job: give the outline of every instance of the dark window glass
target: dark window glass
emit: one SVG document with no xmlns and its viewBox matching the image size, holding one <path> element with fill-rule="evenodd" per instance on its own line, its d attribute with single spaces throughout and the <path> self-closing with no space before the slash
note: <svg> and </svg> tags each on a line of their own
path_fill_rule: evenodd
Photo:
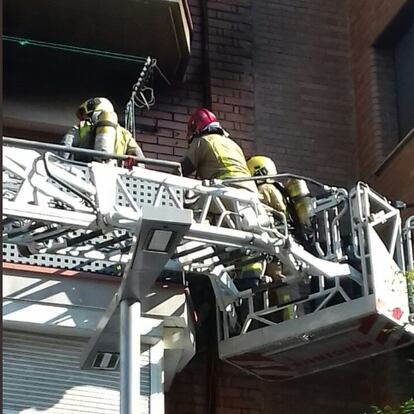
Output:
<svg viewBox="0 0 414 414">
<path fill-rule="evenodd" d="M 396 85 L 398 112 L 398 116 L 400 135 L 400 139 L 404 138 L 414 127 L 414 24 L 411 24 L 410 28 L 406 31 L 395 45 L 394 52 Z"/>
</svg>

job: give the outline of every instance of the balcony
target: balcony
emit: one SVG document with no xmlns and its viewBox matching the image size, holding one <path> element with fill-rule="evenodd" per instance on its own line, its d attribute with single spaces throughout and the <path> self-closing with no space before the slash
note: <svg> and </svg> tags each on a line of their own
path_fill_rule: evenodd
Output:
<svg viewBox="0 0 414 414">
<path fill-rule="evenodd" d="M 4 123 L 4 127 L 59 134 L 75 121 L 73 113 L 81 101 L 92 96 L 109 96 L 121 115 L 142 67 L 141 58 L 151 57 L 157 59 L 159 68 L 171 83 L 180 82 L 183 78 L 190 55 L 190 42 L 192 26 L 187 0 L 65 0 L 61 1 L 43 0 L 32 2 L 21 0 L 7 0 L 4 5 Z M 165 87 L 165 83 L 161 76 L 155 76 L 156 88 Z"/>
</svg>

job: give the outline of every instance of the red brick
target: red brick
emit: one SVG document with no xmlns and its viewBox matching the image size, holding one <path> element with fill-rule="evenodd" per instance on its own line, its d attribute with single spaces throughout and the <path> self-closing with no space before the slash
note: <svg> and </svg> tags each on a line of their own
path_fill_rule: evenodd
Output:
<svg viewBox="0 0 414 414">
<path fill-rule="evenodd" d="M 149 151 L 150 152 L 154 152 L 158 154 L 173 154 L 173 148 L 168 146 L 159 145 L 149 144 L 144 143 L 143 146 L 143 151 L 145 152 Z"/>
</svg>

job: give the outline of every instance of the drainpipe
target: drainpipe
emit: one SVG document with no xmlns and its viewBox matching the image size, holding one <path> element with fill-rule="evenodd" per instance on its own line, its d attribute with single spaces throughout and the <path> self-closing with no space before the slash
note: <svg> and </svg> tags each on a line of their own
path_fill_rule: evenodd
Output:
<svg viewBox="0 0 414 414">
<path fill-rule="evenodd" d="M 211 76 L 210 72 L 209 51 L 209 47 L 208 43 L 209 37 L 208 20 L 209 22 L 208 13 L 208 0 L 199 0 L 200 8 L 200 13 L 202 29 L 201 32 L 202 62 L 202 71 L 201 78 L 202 76 L 203 94 L 203 106 L 211 110 L 212 109 L 211 92 L 211 87 L 210 80 Z"/>
</svg>

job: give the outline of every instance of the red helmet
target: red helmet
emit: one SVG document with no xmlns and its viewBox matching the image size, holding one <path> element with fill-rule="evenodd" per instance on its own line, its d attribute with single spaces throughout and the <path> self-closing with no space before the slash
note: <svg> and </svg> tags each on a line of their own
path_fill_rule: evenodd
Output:
<svg viewBox="0 0 414 414">
<path fill-rule="evenodd" d="M 205 108 L 200 108 L 192 114 L 188 122 L 187 138 L 189 138 L 199 133 L 204 130 L 207 126 L 217 121 L 216 116 L 212 112 Z"/>
</svg>

